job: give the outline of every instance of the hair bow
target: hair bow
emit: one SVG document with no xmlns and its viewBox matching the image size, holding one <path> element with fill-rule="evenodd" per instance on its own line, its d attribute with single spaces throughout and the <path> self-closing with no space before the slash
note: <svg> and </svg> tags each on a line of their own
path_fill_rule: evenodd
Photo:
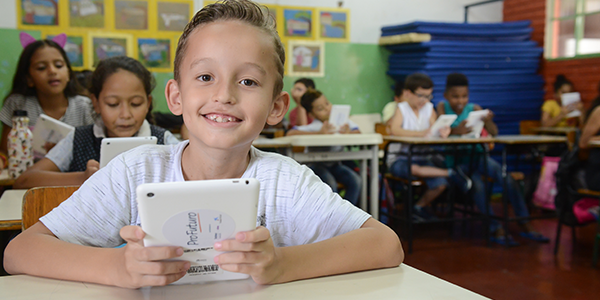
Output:
<svg viewBox="0 0 600 300">
<path fill-rule="evenodd" d="M 30 44 L 36 41 L 36 39 L 27 33 L 22 31 L 19 35 L 20 41 L 23 48 L 27 47 Z M 56 42 L 63 49 L 67 41 L 67 37 L 65 33 L 62 33 L 52 38 L 52 41 Z"/>
</svg>

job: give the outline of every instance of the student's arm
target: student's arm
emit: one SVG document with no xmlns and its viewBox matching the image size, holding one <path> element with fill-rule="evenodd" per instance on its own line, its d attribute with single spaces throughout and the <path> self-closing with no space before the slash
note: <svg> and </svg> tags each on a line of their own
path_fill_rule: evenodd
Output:
<svg viewBox="0 0 600 300">
<path fill-rule="evenodd" d="M 238 234 L 235 240 L 227 240 L 214 244 L 219 251 L 234 251 L 219 255 L 214 260 L 225 270 L 244 273 L 251 275 L 255 282 L 262 284 L 282 283 L 301 279 L 373 269 L 399 266 L 404 258 L 404 253 L 398 236 L 390 228 L 370 217 L 360 228 L 349 232 L 317 243 L 295 246 L 275 248 L 268 230 L 262 226 L 255 230 Z"/>
<path fill-rule="evenodd" d="M 560 121 L 564 119 L 567 114 L 573 110 L 570 106 L 566 106 L 560 107 L 560 112 L 557 116 L 553 118 L 550 113 L 549 108 L 545 109 L 547 105 L 546 103 L 542 108 L 542 113 L 541 126 L 544 127 L 553 127 L 557 125 Z"/>
<path fill-rule="evenodd" d="M 80 185 L 99 169 L 99 163 L 94 160 L 87 161 L 86 170 L 82 172 L 61 172 L 61 171 L 54 162 L 47 158 L 44 158 L 36 163 L 17 178 L 14 184 L 14 188 L 22 189 L 35 187 L 46 186 Z"/>
<path fill-rule="evenodd" d="M 490 109 L 489 112 L 487 116 L 483 118 L 484 126 L 484 127 L 490 135 L 494 136 L 498 135 L 498 128 L 494 121 L 493 120 L 494 115 L 492 111 Z M 474 111 L 477 111 L 482 110 L 482 107 L 478 105 L 474 105 Z"/>
<path fill-rule="evenodd" d="M 295 126 L 300 126 L 307 125 L 308 123 L 308 119 L 306 109 L 305 109 L 300 105 L 297 106 L 296 122 Z"/>
<path fill-rule="evenodd" d="M 43 223 L 38 222 L 11 240 L 4 253 L 4 268 L 11 274 L 24 274 L 65 280 L 89 282 L 131 288 L 138 288 L 144 286 L 166 285 L 181 278 L 189 267 L 189 261 L 165 261 L 163 260 L 177 258 L 183 254 L 183 249 L 179 247 L 144 247 L 142 241 L 144 234 L 140 227 L 132 226 L 126 226 L 121 231 L 121 236 L 128 242 L 126 246 L 121 248 L 103 248 L 78 245 L 59 240 Z"/>
<path fill-rule="evenodd" d="M 390 120 L 386 128 L 388 133 L 392 135 L 398 136 L 415 137 L 424 137 L 428 132 L 428 130 L 418 131 L 406 130 L 402 128 L 403 120 L 403 116 L 399 108 L 396 108 L 396 111 L 394 115 Z"/>
<path fill-rule="evenodd" d="M 596 135 L 600 129 L 600 106 L 597 106 L 592 112 L 589 117 L 587 122 L 584 127 L 580 138 L 579 143 L 580 148 L 587 148 L 590 140 L 597 138 Z"/>
</svg>

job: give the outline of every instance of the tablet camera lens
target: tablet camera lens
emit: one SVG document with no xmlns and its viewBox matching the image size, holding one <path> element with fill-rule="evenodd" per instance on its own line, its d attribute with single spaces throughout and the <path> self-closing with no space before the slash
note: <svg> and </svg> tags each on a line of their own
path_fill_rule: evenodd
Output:
<svg viewBox="0 0 600 300">
<path fill-rule="evenodd" d="M 148 193 L 147 196 L 151 198 L 152 197 L 154 197 L 154 193 Z"/>
<path fill-rule="evenodd" d="M 245 182 L 248 186 L 249 182 L 247 179 Z"/>
<path fill-rule="evenodd" d="M 105 143 L 108 145 L 110 145 L 110 142 Z"/>
</svg>

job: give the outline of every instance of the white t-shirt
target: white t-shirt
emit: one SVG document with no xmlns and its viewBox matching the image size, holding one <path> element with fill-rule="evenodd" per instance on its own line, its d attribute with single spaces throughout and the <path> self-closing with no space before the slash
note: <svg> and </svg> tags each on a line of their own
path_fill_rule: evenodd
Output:
<svg viewBox="0 0 600 300">
<path fill-rule="evenodd" d="M 88 179 L 72 196 L 39 220 L 59 239 L 73 243 L 101 247 L 114 247 L 124 243 L 119 234 L 121 227 L 128 225 L 140 225 L 136 199 L 136 187 L 142 183 L 159 182 L 177 182 L 184 181 L 182 173 L 181 160 L 183 150 L 188 144 L 188 140 L 175 145 L 147 145 L 138 147 L 118 156 Z M 370 216 L 336 194 L 308 168 L 299 164 L 292 159 L 278 154 L 263 152 L 252 147 L 250 162 L 242 178 L 256 178 L 260 183 L 257 224 L 268 228 L 275 246 L 279 247 L 315 243 L 360 228 Z"/>
<path fill-rule="evenodd" d="M 45 157 L 53 162 L 58 167 L 61 172 L 66 172 L 69 170 L 73 157 L 73 151 L 74 131 L 72 131 L 49 151 Z M 104 131 L 104 124 L 101 118 L 98 118 L 93 127 L 93 133 L 96 138 L 102 138 L 106 137 Z M 151 136 L 151 130 L 149 122 L 145 119 L 138 132 L 133 136 L 138 137 L 146 137 Z M 180 142 L 170 131 L 166 130 L 164 134 L 164 145 L 176 144 Z"/>
<path fill-rule="evenodd" d="M 423 131 L 429 129 L 430 125 L 430 121 L 433 111 L 433 104 L 429 102 L 419 109 L 418 117 L 408 103 L 407 101 L 399 103 L 397 106 L 402 114 L 403 120 L 402 129 L 414 131 Z M 399 143 L 394 143 L 389 145 L 388 150 L 388 154 L 387 165 L 390 166 L 395 162 L 400 152 L 407 152 L 407 147 Z M 422 148 L 416 148 L 413 152 L 425 151 L 428 149 Z M 415 159 L 422 158 L 422 156 L 414 156 L 411 158 Z"/>
<path fill-rule="evenodd" d="M 19 94 L 13 94 L 6 99 L 0 111 L 0 121 L 8 126 L 12 126 L 12 116 L 14 110 L 23 110 L 27 111 L 29 120 L 29 125 L 32 129 L 34 127 L 40 114 L 45 113 L 39 103 L 38 99 L 34 96 L 25 97 Z M 69 103 L 64 115 L 58 120 L 75 127 L 87 125 L 94 123 L 91 113 L 92 113 L 92 104 L 89 98 L 82 96 L 68 97 Z"/>
</svg>

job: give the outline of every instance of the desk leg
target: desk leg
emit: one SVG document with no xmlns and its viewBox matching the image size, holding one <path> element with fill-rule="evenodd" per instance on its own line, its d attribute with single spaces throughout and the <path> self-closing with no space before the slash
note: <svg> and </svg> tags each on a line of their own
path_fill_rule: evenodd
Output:
<svg viewBox="0 0 600 300">
<path fill-rule="evenodd" d="M 408 176 L 407 181 L 408 179 L 407 198 L 406 205 L 407 217 L 406 215 L 408 226 L 407 234 L 408 236 L 408 254 L 412 253 L 413 235 L 413 218 L 412 220 L 413 208 L 412 174 L 411 170 L 412 160 L 412 145 L 409 144 L 407 154 L 407 172 Z"/>
<path fill-rule="evenodd" d="M 507 161 L 507 152 L 509 145 L 505 145 L 503 149 L 502 156 L 502 166 L 503 188 L 503 194 L 502 198 L 503 204 L 503 222 L 505 233 L 505 239 L 507 249 L 509 247 L 508 238 L 508 223 L 509 218 L 508 213 L 508 184 Z"/>
<path fill-rule="evenodd" d="M 371 185 L 370 194 L 370 213 L 374 219 L 379 220 L 379 179 L 378 181 L 379 173 L 379 148 L 377 144 L 370 146 L 372 150 L 372 154 L 370 170 L 370 187 Z"/>
<path fill-rule="evenodd" d="M 367 165 L 368 157 L 367 159 L 366 157 L 361 159 L 361 165 L 360 169 L 361 169 L 360 173 L 361 177 L 361 193 L 360 206 L 364 211 L 368 211 L 367 199 L 368 181 L 367 172 L 368 170 Z M 361 151 L 363 147 L 361 145 Z"/>
</svg>

